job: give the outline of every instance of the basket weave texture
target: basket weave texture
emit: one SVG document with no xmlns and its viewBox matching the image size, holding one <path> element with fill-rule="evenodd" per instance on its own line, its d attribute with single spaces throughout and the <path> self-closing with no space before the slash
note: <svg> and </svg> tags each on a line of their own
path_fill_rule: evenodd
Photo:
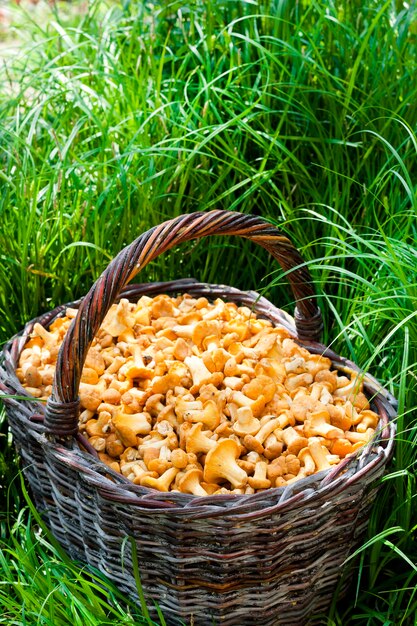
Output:
<svg viewBox="0 0 417 626">
<path fill-rule="evenodd" d="M 395 400 L 370 375 L 364 375 L 364 390 L 380 418 L 376 438 L 357 455 L 330 469 L 281 488 L 274 488 L 252 495 L 223 495 L 200 497 L 179 493 L 162 493 L 134 484 L 104 465 L 90 451 L 78 431 L 78 390 L 82 368 L 90 345 L 112 303 L 123 297 L 135 302 L 142 295 L 187 293 L 212 299 L 219 297 L 252 307 L 257 314 L 286 327 L 304 348 L 331 358 L 334 368 L 359 372 L 359 368 L 318 342 L 323 322 L 316 301 L 309 273 L 291 242 L 273 226 L 257 217 L 222 211 L 181 216 L 149 230 L 118 254 L 82 301 L 61 306 L 29 322 L 5 347 L 0 370 L 0 393 L 28 396 L 15 374 L 21 352 L 36 321 L 47 327 L 70 306 L 80 309 L 60 350 L 52 395 L 46 406 L 39 401 L 4 398 L 13 435 L 36 505 L 51 530 L 72 558 L 99 569 L 128 594 L 137 598 L 133 561 L 137 558 L 144 591 L 151 613 L 156 600 L 168 624 L 276 625 L 301 626 L 320 613 L 325 614 L 335 592 L 345 593 L 351 576 L 351 568 L 342 566 L 365 536 L 370 509 L 386 464 L 392 454 L 395 432 Z M 161 253 L 182 242 L 210 235 L 236 235 L 250 239 L 267 249 L 286 272 L 296 301 L 295 326 L 292 318 L 253 291 L 243 292 L 229 286 L 201 284 L 191 279 L 160 283 L 126 286 L 142 267 Z"/>
</svg>

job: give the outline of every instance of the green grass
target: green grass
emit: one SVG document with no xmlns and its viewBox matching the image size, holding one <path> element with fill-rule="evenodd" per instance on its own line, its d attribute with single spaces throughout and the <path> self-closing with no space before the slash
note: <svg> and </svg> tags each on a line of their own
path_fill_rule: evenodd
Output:
<svg viewBox="0 0 417 626">
<path fill-rule="evenodd" d="M 127 0 L 121 4 L 96 2 L 76 12 L 42 6 L 40 15 L 16 13 L 17 35 L 26 42 L 22 52 L 0 71 L 0 335 L 2 342 L 41 312 L 84 294 L 115 253 L 150 226 L 184 212 L 221 208 L 262 215 L 278 224 L 301 250 L 312 272 L 325 320 L 325 340 L 383 381 L 399 400 L 398 435 L 395 454 L 372 514 L 368 538 L 356 563 L 358 579 L 347 600 L 334 605 L 322 622 L 329 625 L 414 625 L 417 611 L 416 480 L 417 259 L 416 240 L 417 9 L 395 1 L 292 2 L 284 0 L 134 3 Z M 4 419 L 0 426 L 3 518 L 0 587 L 1 623 L 52 624 L 144 623 L 134 607 L 126 607 L 112 587 L 73 566 L 40 528 L 17 486 L 6 492 L 17 470 Z M 293 304 L 283 275 L 263 251 L 245 242 L 215 238 L 171 251 L 143 270 L 138 280 L 161 280 L 188 276 L 261 290 L 291 313 Z M 109 597 L 97 593 L 97 584 L 104 585 Z"/>
<path fill-rule="evenodd" d="M 143 616 L 140 607 L 131 602 L 98 571 L 88 571 L 71 561 L 47 530 L 32 504 L 22 481 L 21 485 L 23 497 L 12 484 L 9 496 L 14 498 L 14 509 L 17 503 L 22 506 L 11 521 L 3 524 L 8 537 L 7 543 L 3 542 L 0 558 L 0 564 L 2 575 L 0 586 L 0 605 L 2 609 L 0 624 L 12 625 L 31 624 L 41 624 L 47 626 L 66 626 L 71 623 L 77 626 L 102 626 L 116 623 L 125 626 L 153 626 L 157 624 L 151 620 L 144 603 Z M 138 589 L 141 593 L 140 581 L 138 578 Z"/>
</svg>

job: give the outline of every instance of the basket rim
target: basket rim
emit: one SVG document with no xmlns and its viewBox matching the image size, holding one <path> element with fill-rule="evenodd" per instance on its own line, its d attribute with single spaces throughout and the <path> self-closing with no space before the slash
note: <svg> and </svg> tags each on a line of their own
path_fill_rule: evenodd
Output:
<svg viewBox="0 0 417 626">
<path fill-rule="evenodd" d="M 181 279 L 177 281 L 130 284 L 121 291 L 118 298 L 136 299 L 143 295 L 163 293 L 188 293 L 212 297 L 234 298 L 245 303 L 251 302 L 256 313 L 284 326 L 298 343 L 313 353 L 322 354 L 331 359 L 333 367 L 346 373 L 354 371 L 364 376 L 364 389 L 376 407 L 383 423 L 378 433 L 379 442 L 370 441 L 358 454 L 344 460 L 334 467 L 299 480 L 285 487 L 274 487 L 255 494 L 221 494 L 214 496 L 199 496 L 174 492 L 166 493 L 134 484 L 122 475 L 112 470 L 87 450 L 81 450 L 79 445 L 85 445 L 82 436 L 58 438 L 46 432 L 42 422 L 45 411 L 45 404 L 29 396 L 18 380 L 15 371 L 15 365 L 34 324 L 50 325 L 54 319 L 63 315 L 67 307 L 77 308 L 84 299 L 63 304 L 29 321 L 24 328 L 7 342 L 0 356 L 0 394 L 8 410 L 9 419 L 23 420 L 29 432 L 48 453 L 53 455 L 59 462 L 69 464 L 82 473 L 86 481 L 100 490 L 102 497 L 117 502 L 134 505 L 143 510 L 155 509 L 191 517 L 214 517 L 219 515 L 252 517 L 266 515 L 320 500 L 329 500 L 333 494 L 360 480 L 364 480 L 387 462 L 392 455 L 396 430 L 396 400 L 378 381 L 351 362 L 321 343 L 297 339 L 293 318 L 255 291 L 242 291 L 233 287 L 198 282 L 194 279 Z M 19 401 L 3 397 L 11 392 L 28 399 Z M 27 415 L 16 415 L 16 410 L 22 410 Z"/>
</svg>

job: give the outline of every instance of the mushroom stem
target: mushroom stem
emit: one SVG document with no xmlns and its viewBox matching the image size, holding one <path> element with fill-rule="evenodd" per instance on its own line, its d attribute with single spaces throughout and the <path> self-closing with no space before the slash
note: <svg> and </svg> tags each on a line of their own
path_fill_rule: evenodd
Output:
<svg viewBox="0 0 417 626">
<path fill-rule="evenodd" d="M 255 472 L 253 477 L 249 477 L 248 480 L 249 486 L 255 489 L 263 489 L 271 487 L 271 481 L 266 477 L 267 471 L 267 462 L 258 461 L 255 466 Z"/>
<path fill-rule="evenodd" d="M 316 468 L 314 460 L 312 456 L 308 447 L 306 447 L 300 451 L 298 455 L 298 459 L 304 464 L 300 471 L 302 471 L 304 475 L 308 476 L 314 473 Z"/>
<path fill-rule="evenodd" d="M 144 476 L 140 481 L 141 486 L 153 488 L 163 492 L 168 492 L 170 486 L 175 477 L 180 470 L 174 467 L 171 467 L 164 472 L 158 479 L 154 478 L 151 476 Z"/>
<path fill-rule="evenodd" d="M 308 448 L 318 470 L 319 471 L 330 468 L 332 466 L 327 459 L 326 456 L 327 449 L 321 445 L 320 439 L 314 437 L 310 439 Z"/>
<path fill-rule="evenodd" d="M 369 427 L 364 433 L 347 431 L 344 434 L 345 438 L 349 440 L 350 442 L 354 443 L 358 443 L 360 442 L 364 444 L 370 441 L 370 440 L 375 433 L 375 430 Z"/>
</svg>

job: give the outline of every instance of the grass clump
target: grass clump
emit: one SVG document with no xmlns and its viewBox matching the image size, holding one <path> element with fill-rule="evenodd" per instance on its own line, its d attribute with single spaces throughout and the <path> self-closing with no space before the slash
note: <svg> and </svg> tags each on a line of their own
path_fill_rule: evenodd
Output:
<svg viewBox="0 0 417 626">
<path fill-rule="evenodd" d="M 416 127 L 417 11 L 399 2 L 289 2 L 285 0 L 172 2 L 92 2 L 71 14 L 60 7 L 41 7 L 41 19 L 19 12 L 20 36 L 26 41 L 20 54 L 2 68 L 0 98 L 0 333 L 3 342 L 38 313 L 83 295 L 116 252 L 150 226 L 185 212 L 221 208 L 262 215 L 280 226 L 300 248 L 314 276 L 326 322 L 325 338 L 334 348 L 383 380 L 399 400 L 398 436 L 395 455 L 372 515 L 368 541 L 360 553 L 356 591 L 322 619 L 324 624 L 412 624 L 417 610 L 415 529 L 416 395 L 415 372 L 417 360 L 416 312 Z M 19 496 L 15 492 L 9 507 L 10 524 L 3 522 L 2 567 L 7 593 L 0 596 L 12 619 L 12 606 L 25 606 L 26 624 L 36 623 L 35 612 L 50 619 L 89 620 L 76 603 L 89 605 L 90 581 L 36 535 L 34 523 L 11 504 Z M 245 288 L 258 288 L 290 312 L 293 305 L 283 278 L 265 252 L 243 242 L 215 238 L 171 251 L 141 272 L 139 280 L 162 280 L 189 276 Z M 5 485 L 16 472 L 4 419 L 0 427 Z M 94 609 L 121 623 L 133 623 L 128 610 L 101 600 Z M 28 581 L 35 580 L 36 563 L 48 573 L 31 604 Z M 59 594 L 61 601 L 53 616 L 47 599 Z M 28 547 L 29 562 L 18 549 L 19 541 Z M 72 581 L 66 592 L 57 583 L 60 579 Z"/>
<path fill-rule="evenodd" d="M 7 525 L 3 521 L 3 537 L 0 543 L 0 570 L 2 574 L 0 589 L 0 604 L 2 608 L 0 623 L 8 626 L 26 624 L 41 624 L 47 626 L 66 626 L 70 623 L 79 626 L 103 626 L 117 623 L 121 626 L 157 626 L 150 618 L 145 606 L 142 614 L 139 607 L 135 605 L 107 579 L 101 573 L 90 568 L 86 570 L 70 560 L 46 528 L 30 501 L 22 480 L 21 484 L 23 495 L 12 484 L 9 496 L 13 498 L 13 506 L 16 511 L 15 516 Z M 16 510 L 17 502 L 20 506 L 20 511 Z M 161 626 L 165 626 L 162 618 Z"/>
</svg>

